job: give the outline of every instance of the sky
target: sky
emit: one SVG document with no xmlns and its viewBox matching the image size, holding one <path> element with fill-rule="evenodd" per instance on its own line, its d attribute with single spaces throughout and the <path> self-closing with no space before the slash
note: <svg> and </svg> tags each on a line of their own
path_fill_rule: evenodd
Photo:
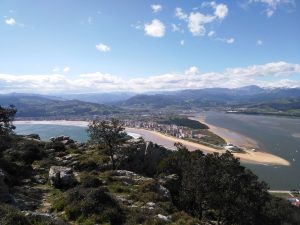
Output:
<svg viewBox="0 0 300 225">
<path fill-rule="evenodd" d="M 88 93 L 120 91 L 129 91 L 138 92 L 219 87 L 234 88 L 249 85 L 258 85 L 262 87 L 300 87 L 300 0 L 240 0 L 230 1 L 220 0 L 212 1 L 190 0 L 87 0 L 0 0 L 0 93 L 20 92 L 31 93 Z"/>
</svg>

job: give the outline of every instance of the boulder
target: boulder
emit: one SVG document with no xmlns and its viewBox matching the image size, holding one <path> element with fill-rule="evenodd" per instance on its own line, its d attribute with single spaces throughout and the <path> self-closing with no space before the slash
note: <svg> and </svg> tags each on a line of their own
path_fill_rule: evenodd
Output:
<svg viewBox="0 0 300 225">
<path fill-rule="evenodd" d="M 50 170 L 49 171 L 49 178 L 51 185 L 58 188 L 63 187 L 69 187 L 73 186 L 76 182 L 76 180 L 72 169 L 68 167 L 58 166 L 51 166 Z"/>
<path fill-rule="evenodd" d="M 167 216 L 161 214 L 158 214 L 156 217 L 161 220 L 165 222 L 170 222 L 170 218 L 171 217 Z"/>
</svg>

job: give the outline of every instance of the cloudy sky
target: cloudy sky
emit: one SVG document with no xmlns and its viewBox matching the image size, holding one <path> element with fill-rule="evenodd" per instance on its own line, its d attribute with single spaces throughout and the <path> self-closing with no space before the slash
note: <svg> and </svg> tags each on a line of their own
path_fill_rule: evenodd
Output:
<svg viewBox="0 0 300 225">
<path fill-rule="evenodd" d="M 19 92 L 46 93 L 75 93 L 121 91 L 133 91 L 140 92 L 154 90 L 170 90 L 213 87 L 238 87 L 248 85 L 258 85 L 266 87 L 300 87 L 300 2 L 296 0 L 242 0 L 230 1 L 220 0 L 212 1 L 190 0 L 162 0 L 158 1 L 146 0 L 32 0 L 0 0 L 0 93 Z"/>
</svg>

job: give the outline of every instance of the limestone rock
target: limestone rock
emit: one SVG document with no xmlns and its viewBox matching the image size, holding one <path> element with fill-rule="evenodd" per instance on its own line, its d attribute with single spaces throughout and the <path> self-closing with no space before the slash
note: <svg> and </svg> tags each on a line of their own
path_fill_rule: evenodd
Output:
<svg viewBox="0 0 300 225">
<path fill-rule="evenodd" d="M 71 168 L 67 167 L 59 166 L 51 166 L 51 167 L 49 171 L 49 178 L 51 185 L 55 186 L 56 187 L 69 187 L 73 186 L 76 182 L 76 180 L 73 172 Z"/>
<path fill-rule="evenodd" d="M 161 214 L 158 214 L 156 217 L 161 220 L 165 222 L 169 222 L 170 220 L 169 216 L 165 216 Z"/>
<path fill-rule="evenodd" d="M 130 184 L 131 185 L 136 184 L 140 184 L 146 181 L 151 181 L 154 179 L 150 178 L 141 176 L 133 172 L 125 170 L 116 170 L 115 172 L 114 170 L 115 179 L 116 179 L 126 184 Z"/>
</svg>

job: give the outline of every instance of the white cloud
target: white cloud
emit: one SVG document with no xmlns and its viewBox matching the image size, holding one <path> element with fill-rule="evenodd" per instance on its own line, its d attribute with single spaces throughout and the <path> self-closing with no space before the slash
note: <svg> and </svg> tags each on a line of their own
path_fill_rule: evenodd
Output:
<svg viewBox="0 0 300 225">
<path fill-rule="evenodd" d="M 136 24 L 132 24 L 131 27 L 138 30 L 142 30 L 144 27 L 142 23 L 140 22 L 142 21 L 138 21 Z"/>
<path fill-rule="evenodd" d="M 172 28 L 172 31 L 175 32 L 179 32 L 180 30 L 180 28 L 175 24 L 171 24 Z"/>
<path fill-rule="evenodd" d="M 182 39 L 180 42 L 180 46 L 181 44 L 183 46 L 185 43 L 184 39 L 183 41 Z"/>
<path fill-rule="evenodd" d="M 8 25 L 13 26 L 17 24 L 15 19 L 11 17 L 12 18 L 9 18 L 5 19 L 5 23 Z"/>
<path fill-rule="evenodd" d="M 144 30 L 146 35 L 159 38 L 163 37 L 165 34 L 165 26 L 160 20 L 156 19 L 155 19 L 151 21 L 153 22 L 144 25 Z"/>
<path fill-rule="evenodd" d="M 195 66 L 190 67 L 188 70 L 185 71 L 185 75 L 195 75 L 199 74 L 199 69 Z"/>
<path fill-rule="evenodd" d="M 159 5 L 153 4 L 155 5 L 151 5 L 152 11 L 153 13 L 157 13 L 161 11 L 162 10 L 162 6 L 160 5 Z"/>
<path fill-rule="evenodd" d="M 175 11 L 175 16 L 182 20 L 187 20 L 188 19 L 188 15 L 187 14 L 183 12 L 182 8 L 176 8 Z"/>
<path fill-rule="evenodd" d="M 192 12 L 189 17 L 188 27 L 191 33 L 195 36 L 201 36 L 205 35 L 206 30 L 205 28 L 205 24 L 213 22 L 214 18 L 213 16 L 201 14 L 202 13 L 196 12 L 197 13 Z"/>
<path fill-rule="evenodd" d="M 270 18 L 274 14 L 278 7 L 285 5 L 286 6 L 291 7 L 295 7 L 296 5 L 294 0 L 248 0 L 248 2 L 247 4 L 255 3 L 259 3 L 265 6 L 265 14 Z"/>
<path fill-rule="evenodd" d="M 215 10 L 214 14 L 220 19 L 222 20 L 223 19 L 228 15 L 228 7 L 224 4 L 219 4 L 215 6 Z"/>
<path fill-rule="evenodd" d="M 196 12 L 192 11 L 192 12 L 188 14 L 184 12 L 182 8 L 176 8 L 175 11 L 175 16 L 179 19 L 187 22 L 187 25 L 189 30 L 193 35 L 194 36 L 204 36 L 206 33 L 206 25 L 217 21 L 221 21 L 225 19 L 227 16 L 229 11 L 227 5 L 223 4 L 217 4 L 217 3 L 213 1 L 211 2 L 206 2 L 202 3 L 202 7 L 205 7 L 209 6 L 214 11 L 210 14 L 204 14 L 200 12 Z M 210 31 L 208 36 L 212 36 L 214 31 Z"/>
<path fill-rule="evenodd" d="M 173 23 L 171 24 L 172 32 L 175 32 L 184 33 L 184 29 L 181 28 L 181 24 L 175 24 Z"/>
<path fill-rule="evenodd" d="M 236 41 L 235 40 L 234 38 L 227 38 L 229 39 L 225 38 L 217 38 L 216 40 L 227 43 L 228 44 L 232 44 Z"/>
<path fill-rule="evenodd" d="M 112 49 L 110 47 L 102 43 L 100 43 L 96 45 L 96 49 L 102 52 L 108 52 Z"/>
<path fill-rule="evenodd" d="M 60 68 L 58 67 L 54 67 L 56 68 L 53 68 L 52 72 L 56 73 L 60 72 Z"/>
<path fill-rule="evenodd" d="M 66 66 L 63 70 L 64 73 L 68 73 L 70 71 L 70 67 Z"/>
<path fill-rule="evenodd" d="M 17 92 L 33 92 L 36 90 L 41 90 L 45 93 L 58 92 L 78 93 L 104 91 L 118 91 L 122 90 L 137 91 L 142 92 L 152 90 L 172 90 L 187 89 L 206 88 L 219 87 L 234 88 L 249 85 L 257 85 L 265 87 L 300 87 L 300 79 L 295 79 L 300 73 L 300 64 L 294 64 L 280 61 L 259 65 L 254 65 L 246 67 L 232 68 L 225 69 L 223 72 L 212 72 L 200 73 L 197 67 L 193 66 L 181 73 L 168 73 L 156 76 L 146 77 L 139 77 L 125 80 L 119 76 L 99 72 L 72 76 L 59 74 L 43 75 L 22 75 L 0 74 L 0 93 Z M 261 79 L 263 77 L 266 79 Z"/>
<path fill-rule="evenodd" d="M 207 36 L 208 34 L 208 38 L 209 37 L 213 36 L 215 33 L 215 31 L 211 30 L 213 31 L 208 32 Z"/>
<path fill-rule="evenodd" d="M 231 44 L 235 42 L 235 39 L 234 38 L 230 38 L 225 41 L 229 44 Z"/>
<path fill-rule="evenodd" d="M 257 40 L 256 44 L 260 46 L 263 45 L 263 41 L 259 39 L 260 40 Z"/>
</svg>

